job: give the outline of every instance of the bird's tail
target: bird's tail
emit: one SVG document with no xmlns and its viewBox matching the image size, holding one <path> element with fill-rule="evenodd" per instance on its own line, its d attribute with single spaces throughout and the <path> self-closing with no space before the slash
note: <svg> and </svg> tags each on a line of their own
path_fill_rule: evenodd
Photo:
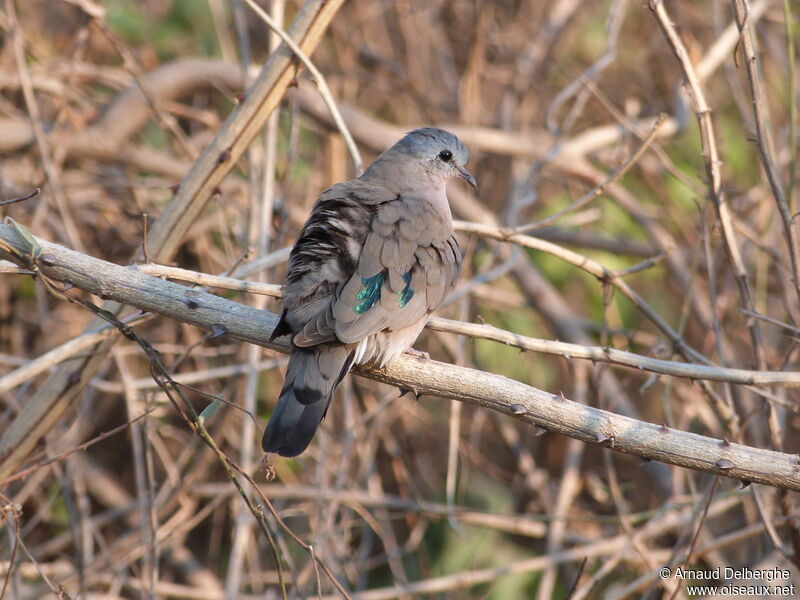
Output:
<svg viewBox="0 0 800 600">
<path fill-rule="evenodd" d="M 352 366 L 354 358 L 354 351 L 346 346 L 323 344 L 307 348 L 294 348 L 290 358 L 284 383 L 276 408 L 270 419 L 262 439 L 262 447 L 265 452 L 279 454 L 285 457 L 297 456 L 304 451 L 312 439 L 319 424 L 325 415 L 336 387 Z"/>
</svg>

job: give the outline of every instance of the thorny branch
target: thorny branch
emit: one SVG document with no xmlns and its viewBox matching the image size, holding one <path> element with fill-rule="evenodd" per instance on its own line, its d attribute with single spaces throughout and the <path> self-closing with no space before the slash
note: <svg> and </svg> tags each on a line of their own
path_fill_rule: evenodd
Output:
<svg viewBox="0 0 800 600">
<path fill-rule="evenodd" d="M 404 358 L 389 366 L 385 370 L 359 367 L 356 372 L 413 392 L 417 396 L 427 394 L 475 403 L 550 430 L 646 458 L 751 481 L 800 490 L 800 456 L 782 454 L 703 437 L 623 417 L 568 401 L 563 395 L 550 394 L 495 375 L 436 362 Z M 20 241 L 16 229 L 0 224 L 0 256 L 26 266 L 34 266 L 44 277 L 77 287 L 93 294 L 210 329 L 215 329 L 236 338 L 283 351 L 289 350 L 285 344 L 270 341 L 270 331 L 277 323 L 277 316 L 198 291 L 131 271 L 35 238 L 36 245 L 40 248 L 35 257 Z"/>
</svg>

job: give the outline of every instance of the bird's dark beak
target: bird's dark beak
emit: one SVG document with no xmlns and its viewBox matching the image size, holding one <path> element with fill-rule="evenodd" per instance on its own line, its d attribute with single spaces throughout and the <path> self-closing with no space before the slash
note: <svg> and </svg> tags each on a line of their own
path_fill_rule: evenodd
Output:
<svg viewBox="0 0 800 600">
<path fill-rule="evenodd" d="M 478 187 L 477 188 L 477 183 L 475 177 L 467 170 L 463 167 L 457 167 L 458 176 L 464 180 L 469 184 L 477 191 Z"/>
</svg>

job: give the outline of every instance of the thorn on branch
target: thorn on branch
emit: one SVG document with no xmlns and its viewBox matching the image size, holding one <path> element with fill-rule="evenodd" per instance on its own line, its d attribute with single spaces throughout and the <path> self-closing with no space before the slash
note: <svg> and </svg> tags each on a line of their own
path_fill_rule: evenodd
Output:
<svg viewBox="0 0 800 600">
<path fill-rule="evenodd" d="M 407 387 L 400 388 L 400 394 L 399 398 L 401 398 L 408 394 L 413 394 L 413 401 L 418 401 L 420 396 L 419 392 L 416 389 Z"/>
<path fill-rule="evenodd" d="M 608 435 L 603 433 L 597 432 L 599 433 L 594 434 L 595 439 L 598 444 L 603 445 L 607 444 L 609 448 L 613 448 L 615 444 L 615 437 L 612 435 Z"/>
<path fill-rule="evenodd" d="M 226 327 L 220 324 L 215 324 L 211 326 L 212 334 L 210 338 L 211 340 L 220 338 L 228 334 L 228 331 Z"/>
</svg>

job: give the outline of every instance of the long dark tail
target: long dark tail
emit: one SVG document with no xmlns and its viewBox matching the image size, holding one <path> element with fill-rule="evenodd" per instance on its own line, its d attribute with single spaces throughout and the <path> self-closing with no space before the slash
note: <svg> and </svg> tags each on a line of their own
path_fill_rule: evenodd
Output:
<svg viewBox="0 0 800 600">
<path fill-rule="evenodd" d="M 354 354 L 353 349 L 339 345 L 324 344 L 308 348 L 295 348 L 291 355 L 283 387 L 279 397 L 277 406 L 269 421 L 262 440 L 262 447 L 265 452 L 276 453 L 286 457 L 292 457 L 300 454 L 306 449 L 313 437 L 319 424 L 327 412 L 334 390 L 353 364 Z"/>
</svg>

